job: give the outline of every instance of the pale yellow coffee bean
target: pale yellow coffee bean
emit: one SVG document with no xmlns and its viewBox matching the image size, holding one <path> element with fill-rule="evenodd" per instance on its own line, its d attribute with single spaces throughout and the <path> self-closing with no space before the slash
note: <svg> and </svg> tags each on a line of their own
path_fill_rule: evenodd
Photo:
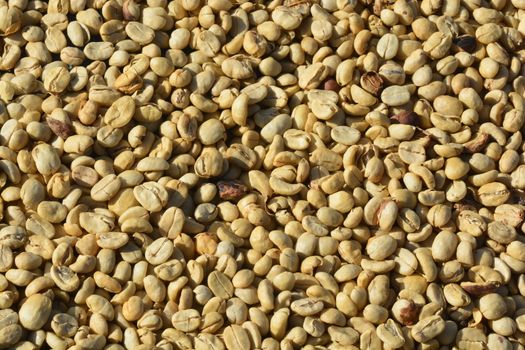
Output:
<svg viewBox="0 0 525 350">
<path fill-rule="evenodd" d="M 40 294 L 34 294 L 27 298 L 21 306 L 19 312 L 19 318 L 21 325 L 25 328 L 29 330 L 37 330 L 41 328 L 47 322 L 52 310 L 52 303 L 51 299 L 44 295 Z"/>
<path fill-rule="evenodd" d="M 168 194 L 165 188 L 157 183 L 153 182 L 147 182 L 135 187 L 133 191 L 135 198 L 143 207 L 149 211 L 154 212 L 158 212 L 167 204 L 168 200 Z"/>
</svg>

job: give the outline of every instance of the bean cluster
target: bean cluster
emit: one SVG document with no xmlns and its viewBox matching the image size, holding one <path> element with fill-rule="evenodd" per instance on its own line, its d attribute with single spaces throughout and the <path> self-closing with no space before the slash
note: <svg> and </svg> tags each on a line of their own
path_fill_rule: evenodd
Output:
<svg viewBox="0 0 525 350">
<path fill-rule="evenodd" d="M 294 350 L 469 349 L 525 350 L 525 65 L 525 0 L 0 0 L 0 349 L 115 350 Z"/>
</svg>

